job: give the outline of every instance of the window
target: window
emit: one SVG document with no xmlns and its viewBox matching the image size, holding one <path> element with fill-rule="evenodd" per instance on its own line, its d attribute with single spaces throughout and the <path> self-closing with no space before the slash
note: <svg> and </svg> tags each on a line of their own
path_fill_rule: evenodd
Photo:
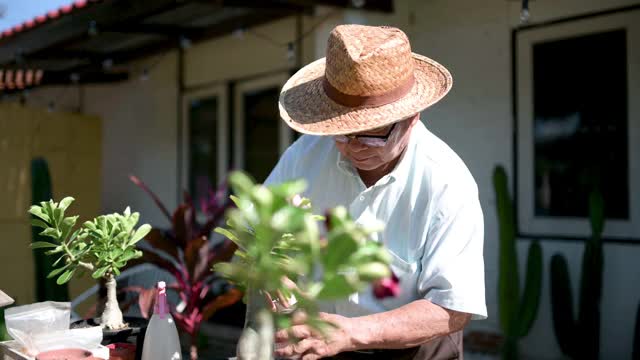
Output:
<svg viewBox="0 0 640 360">
<path fill-rule="evenodd" d="M 591 233 L 588 217 L 588 198 L 592 188 L 600 191 L 604 197 L 606 222 L 604 232 L 604 237 L 640 241 L 640 196 L 640 140 L 640 104 L 631 100 L 640 98 L 640 65 L 635 54 L 640 53 L 640 7 L 616 12 L 611 12 L 523 27 L 513 31 L 514 93 L 516 136 L 515 162 L 518 228 L 520 234 L 541 237 L 588 237 Z"/>
<path fill-rule="evenodd" d="M 535 196 L 535 216 L 587 217 L 589 193 L 593 188 L 603 193 L 609 219 L 629 219 L 627 99 L 626 43 L 626 30 L 617 30 L 533 44 L 533 105 Z"/>
</svg>

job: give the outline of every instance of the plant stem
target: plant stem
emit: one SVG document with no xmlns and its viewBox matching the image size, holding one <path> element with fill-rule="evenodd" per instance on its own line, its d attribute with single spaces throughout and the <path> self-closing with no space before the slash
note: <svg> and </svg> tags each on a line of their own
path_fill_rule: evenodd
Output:
<svg viewBox="0 0 640 360">
<path fill-rule="evenodd" d="M 78 262 L 78 265 L 84 268 L 89 271 L 93 271 L 94 269 L 94 268 L 93 264 L 89 263 L 81 262 L 82 261 Z"/>
<path fill-rule="evenodd" d="M 196 336 L 193 336 L 191 339 L 190 352 L 190 359 L 193 360 L 198 360 L 198 355 L 197 340 Z"/>
<path fill-rule="evenodd" d="M 69 249 L 65 243 L 63 243 L 63 248 L 66 254 L 71 262 L 75 262 L 77 260 L 73 254 Z M 95 269 L 94 268 L 93 264 L 80 261 L 78 261 L 78 265 L 84 268 L 89 271 L 93 271 Z"/>
<path fill-rule="evenodd" d="M 107 299 L 104 310 L 101 317 L 101 325 L 105 328 L 115 330 L 124 328 L 126 325 L 123 321 L 123 316 L 118 304 L 116 293 L 116 281 L 114 275 L 109 273 L 106 277 Z"/>
</svg>

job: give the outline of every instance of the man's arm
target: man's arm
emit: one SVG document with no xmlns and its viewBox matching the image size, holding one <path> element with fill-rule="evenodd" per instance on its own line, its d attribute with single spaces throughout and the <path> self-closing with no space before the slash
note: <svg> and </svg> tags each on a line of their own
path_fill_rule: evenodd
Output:
<svg viewBox="0 0 640 360">
<path fill-rule="evenodd" d="M 278 331 L 276 335 L 276 342 L 287 345 L 278 348 L 275 355 L 283 357 L 292 357 L 301 356 L 305 360 L 317 359 L 348 351 L 374 349 L 399 349 L 417 346 L 436 338 L 463 329 L 470 319 L 472 315 L 443 308 L 427 300 L 417 300 L 396 309 L 380 313 L 354 318 L 349 318 L 338 315 L 322 313 L 321 317 L 325 320 L 334 323 L 337 327 L 325 338 L 313 332 L 305 325 L 296 325 L 291 328 Z M 300 340 L 295 344 L 287 344 L 288 339 L 292 336 Z"/>
<path fill-rule="evenodd" d="M 353 334 L 355 344 L 357 349 L 397 349 L 418 346 L 435 338 L 449 334 L 463 329 L 471 319 L 471 314 L 446 309 L 427 300 L 421 299 L 392 310 L 352 319 L 361 331 Z"/>
</svg>

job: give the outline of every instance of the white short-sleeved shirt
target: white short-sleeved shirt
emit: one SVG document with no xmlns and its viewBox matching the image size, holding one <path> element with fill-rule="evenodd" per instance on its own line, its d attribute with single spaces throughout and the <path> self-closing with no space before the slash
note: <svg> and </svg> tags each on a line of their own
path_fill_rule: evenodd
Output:
<svg viewBox="0 0 640 360">
<path fill-rule="evenodd" d="M 344 205 L 356 222 L 365 225 L 374 219 L 385 225 L 384 231 L 375 235 L 374 239 L 384 244 L 393 257 L 391 267 L 400 280 L 401 294 L 397 297 L 380 300 L 373 298 L 371 289 L 352 295 L 346 300 L 323 305 L 322 310 L 350 317 L 366 315 L 396 308 L 418 299 L 426 299 L 445 308 L 472 314 L 472 319 L 484 319 L 487 315 L 485 300 L 483 250 L 483 216 L 478 197 L 477 185 L 466 166 L 450 147 L 425 128 L 422 122 L 417 122 L 412 131 L 408 147 L 395 169 L 372 186 L 367 188 L 350 162 L 339 153 L 332 137 L 304 135 L 289 147 L 265 182 L 267 184 L 302 178 L 309 183 L 304 196 L 310 199 L 315 213 L 323 214 L 326 209 Z"/>
</svg>

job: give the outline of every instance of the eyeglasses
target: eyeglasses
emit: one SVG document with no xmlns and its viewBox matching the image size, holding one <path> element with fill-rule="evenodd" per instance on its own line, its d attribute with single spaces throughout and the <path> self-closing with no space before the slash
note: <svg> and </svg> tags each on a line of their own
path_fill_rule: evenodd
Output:
<svg viewBox="0 0 640 360">
<path fill-rule="evenodd" d="M 389 130 L 386 135 L 335 135 L 334 137 L 335 141 L 342 143 L 347 144 L 349 143 L 351 139 L 356 139 L 363 145 L 370 147 L 381 147 L 385 146 L 397 123 L 394 123 Z"/>
</svg>

